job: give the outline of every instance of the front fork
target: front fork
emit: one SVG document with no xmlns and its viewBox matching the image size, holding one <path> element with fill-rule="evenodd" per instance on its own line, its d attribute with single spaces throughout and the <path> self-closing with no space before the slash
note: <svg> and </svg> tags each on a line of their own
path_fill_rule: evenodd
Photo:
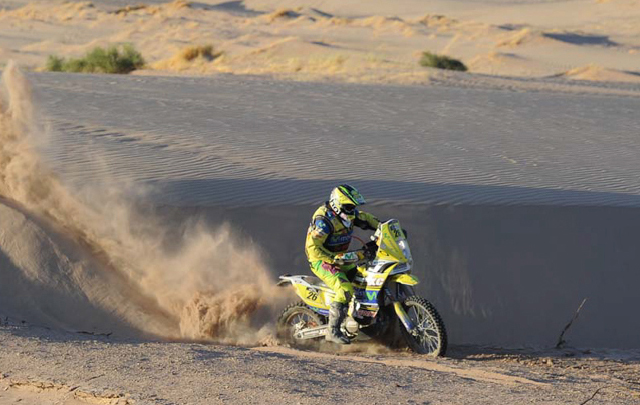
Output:
<svg viewBox="0 0 640 405">
<path fill-rule="evenodd" d="M 403 307 L 402 304 L 407 297 L 413 295 L 413 289 L 411 286 L 400 284 L 396 284 L 395 290 L 393 293 L 391 288 L 387 288 L 386 292 L 388 297 L 392 300 L 394 309 L 398 317 L 408 332 L 412 332 L 414 330 L 415 326 L 406 312 Z"/>
<path fill-rule="evenodd" d="M 411 320 L 406 312 L 403 307 L 401 303 L 397 301 L 393 303 L 394 309 L 398 317 L 406 329 L 407 331 L 411 332 L 414 328 L 415 327 L 411 321 Z"/>
</svg>

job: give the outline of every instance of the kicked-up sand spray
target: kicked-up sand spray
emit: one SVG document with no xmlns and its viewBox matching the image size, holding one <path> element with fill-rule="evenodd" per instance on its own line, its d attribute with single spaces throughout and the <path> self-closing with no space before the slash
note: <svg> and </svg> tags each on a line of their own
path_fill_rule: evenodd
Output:
<svg viewBox="0 0 640 405">
<path fill-rule="evenodd" d="M 6 224 L 0 230 L 0 272 L 5 286 L 0 286 L 0 310 L 13 308 L 27 318 L 34 313 L 37 320 L 71 329 L 95 325 L 127 325 L 122 330 L 171 339 L 211 340 L 229 343 L 252 344 L 268 341 L 280 290 L 277 295 L 258 249 L 245 246 L 239 248 L 228 225 L 213 231 L 200 221 L 193 220 L 181 225 L 179 243 L 167 243 L 170 227 L 154 215 L 135 208 L 135 202 L 122 190 L 123 184 L 115 185 L 107 181 L 80 193 L 74 192 L 46 167 L 37 150 L 44 142 L 55 142 L 55 135 L 46 130 L 36 111 L 28 80 L 13 63 L 9 63 L 2 74 L 3 93 L 0 102 L 0 195 L 5 201 L 0 200 L 0 221 Z"/>
</svg>

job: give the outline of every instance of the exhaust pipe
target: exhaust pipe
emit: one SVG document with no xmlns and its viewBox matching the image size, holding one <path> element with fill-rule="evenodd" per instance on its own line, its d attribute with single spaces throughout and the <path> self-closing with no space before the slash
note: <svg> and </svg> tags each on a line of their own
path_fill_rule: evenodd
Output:
<svg viewBox="0 0 640 405">
<path fill-rule="evenodd" d="M 327 331 L 327 325 L 323 325 L 316 327 L 303 329 L 295 333 L 294 336 L 297 339 L 302 340 L 311 339 L 323 336 L 325 336 Z"/>
</svg>

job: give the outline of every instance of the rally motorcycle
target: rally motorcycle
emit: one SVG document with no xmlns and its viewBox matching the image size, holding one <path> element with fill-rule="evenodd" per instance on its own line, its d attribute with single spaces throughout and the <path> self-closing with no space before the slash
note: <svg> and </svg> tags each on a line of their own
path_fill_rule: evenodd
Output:
<svg viewBox="0 0 640 405">
<path fill-rule="evenodd" d="M 351 340 L 364 340 L 389 336 L 397 326 L 399 321 L 401 334 L 408 347 L 415 352 L 432 356 L 444 356 L 447 348 L 447 336 L 444 324 L 436 309 L 430 302 L 414 293 L 413 287 L 419 282 L 414 275 L 410 274 L 413 262 L 405 233 L 401 228 L 398 220 L 392 219 L 379 225 L 370 242 L 365 244 L 363 249 L 366 259 L 358 263 L 351 275 L 347 274 L 354 287 L 355 294 L 349 305 L 348 314 L 341 326 L 342 333 Z M 307 343 L 323 339 L 328 330 L 327 322 L 330 304 L 336 294 L 317 277 L 302 275 L 282 275 L 278 286 L 292 285 L 301 300 L 286 307 L 278 319 L 277 324 L 279 337 L 295 346 L 303 346 Z"/>
</svg>

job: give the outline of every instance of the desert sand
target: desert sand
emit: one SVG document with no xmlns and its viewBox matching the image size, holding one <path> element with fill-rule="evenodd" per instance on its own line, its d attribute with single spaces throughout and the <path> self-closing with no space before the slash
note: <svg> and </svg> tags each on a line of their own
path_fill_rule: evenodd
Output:
<svg viewBox="0 0 640 405">
<path fill-rule="evenodd" d="M 640 403 L 638 294 L 640 178 L 637 113 L 640 109 L 638 1 L 479 1 L 317 2 L 247 0 L 242 2 L 29 2 L 0 0 L 0 65 L 3 69 L 0 102 L 0 403 L 69 404 L 318 402 L 390 403 Z M 312 352 L 290 348 L 275 339 L 273 319 L 294 296 L 273 284 L 280 273 L 309 273 L 302 247 L 309 217 L 336 184 L 347 181 L 358 187 L 370 202 L 365 208 L 383 219 L 395 217 L 409 230 L 420 294 L 436 304 L 446 323 L 452 347 L 448 358 L 433 360 L 371 343 L 341 350 L 323 344 Z M 41 72 L 49 54 L 77 57 L 94 46 L 131 41 L 147 59 L 147 68 L 125 76 Z M 425 49 L 458 58 L 468 65 L 470 72 L 449 72 L 419 67 L 417 60 Z M 585 298 L 585 306 L 565 336 L 564 348 L 555 349 L 561 332 Z M 188 58 L 187 48 L 213 44 L 213 56 Z"/>
<path fill-rule="evenodd" d="M 134 44 L 148 61 L 148 69 L 141 74 L 209 74 L 214 73 L 253 74 L 298 80 L 320 80 L 377 83 L 428 83 L 442 76 L 442 72 L 421 67 L 417 63 L 424 50 L 461 59 L 474 74 L 525 77 L 561 77 L 574 80 L 640 82 L 640 28 L 637 23 L 640 13 L 638 0 L 584 1 L 439 1 L 406 0 L 398 2 L 322 1 L 283 1 L 265 0 L 188 2 L 180 0 L 169 2 L 155 1 L 131 4 L 121 1 L 101 2 L 25 1 L 0 1 L 0 60 L 14 59 L 24 66 L 35 69 L 42 68 L 50 54 L 78 57 L 94 47 L 126 42 Z M 187 48 L 211 44 L 215 50 L 209 57 L 184 56 Z"/>
<path fill-rule="evenodd" d="M 507 403 L 548 404 L 579 404 L 593 398 L 589 403 L 630 404 L 640 401 L 637 390 L 639 353 L 627 352 L 622 358 L 615 351 L 586 353 L 574 350 L 549 352 L 540 351 L 478 350 L 461 347 L 451 352 L 449 358 L 428 361 L 406 353 L 381 354 L 357 353 L 335 354 L 301 351 L 278 347 L 248 348 L 180 343 L 173 344 L 133 341 L 121 341 L 110 338 L 54 332 L 31 327 L 5 326 L 0 332 L 0 341 L 5 349 L 0 352 L 0 404 L 14 404 L 17 399 L 26 404 L 144 404 L 281 403 L 288 404 L 329 402 L 374 403 L 482 404 Z"/>
</svg>

